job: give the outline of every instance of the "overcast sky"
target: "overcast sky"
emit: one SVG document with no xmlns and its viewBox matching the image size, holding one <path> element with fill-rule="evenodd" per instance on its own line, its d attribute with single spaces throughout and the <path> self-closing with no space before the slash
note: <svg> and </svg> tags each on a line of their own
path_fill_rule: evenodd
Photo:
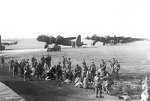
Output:
<svg viewBox="0 0 150 101">
<path fill-rule="evenodd" d="M 47 34 L 55 36 L 59 35 L 66 36 L 76 36 L 80 34 L 84 37 L 89 36 L 96 34 L 100 36 L 109 35 L 114 35 L 125 36 L 150 38 L 150 0 L 0 0 L 0 33 L 2 36 L 2 38 L 35 38 L 41 34 Z"/>
</svg>

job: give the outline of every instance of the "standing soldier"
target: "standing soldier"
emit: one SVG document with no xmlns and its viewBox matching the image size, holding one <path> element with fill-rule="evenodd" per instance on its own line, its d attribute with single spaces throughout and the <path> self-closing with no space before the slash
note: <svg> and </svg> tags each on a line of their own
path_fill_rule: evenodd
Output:
<svg viewBox="0 0 150 101">
<path fill-rule="evenodd" d="M 8 63 L 9 63 L 9 71 L 10 73 L 13 69 L 13 63 L 16 62 L 12 59 L 14 58 L 11 58 Z"/>
<path fill-rule="evenodd" d="M 41 59 L 42 66 L 44 69 L 45 59 L 44 54 Z"/>
<path fill-rule="evenodd" d="M 86 66 L 86 63 L 84 58 L 82 64 Z"/>
<path fill-rule="evenodd" d="M 91 74 L 92 80 L 94 78 L 96 71 L 96 67 L 93 61 L 90 67 Z"/>
<path fill-rule="evenodd" d="M 120 65 L 118 61 L 116 59 L 116 64 L 115 69 L 116 79 L 118 79 L 118 74 L 120 69 Z"/>
<path fill-rule="evenodd" d="M 62 56 L 63 60 L 62 59 L 63 68 L 67 67 L 66 66 L 66 60 L 64 56 Z"/>
<path fill-rule="evenodd" d="M 96 76 L 94 78 L 94 84 L 95 90 L 96 98 L 98 98 L 98 92 L 100 94 L 100 98 L 104 97 L 102 95 L 102 83 L 101 85 L 102 82 L 99 76 L 99 72 L 96 72 Z"/>
<path fill-rule="evenodd" d="M 2 63 L 1 68 L 3 68 L 4 67 L 5 59 L 3 55 L 2 54 L 1 61 L 1 65 Z"/>
<path fill-rule="evenodd" d="M 25 59 L 23 59 L 20 63 L 20 67 L 21 77 L 23 77 L 24 73 L 25 61 Z"/>
<path fill-rule="evenodd" d="M 103 70 L 106 70 L 106 63 L 102 58 L 101 62 L 102 60 L 102 65 L 101 65 Z"/>
<path fill-rule="evenodd" d="M 112 73 L 114 73 L 114 66 L 112 61 L 109 61 L 111 69 L 112 69 Z"/>
<path fill-rule="evenodd" d="M 34 64 L 36 59 L 34 55 L 33 56 L 31 60 L 32 64 L 32 67 L 34 67 Z"/>
<path fill-rule="evenodd" d="M 62 74 L 61 63 L 59 62 L 56 68 L 57 80 L 58 81 L 62 81 Z"/>
<path fill-rule="evenodd" d="M 29 59 L 26 59 L 25 64 L 26 64 L 24 68 L 24 80 L 25 82 L 28 77 L 30 81 L 30 75 L 31 71 L 29 67 Z"/>
<path fill-rule="evenodd" d="M 38 63 L 37 64 L 37 59 L 35 59 L 33 65 L 32 63 L 33 66 L 31 67 L 35 69 Z"/>
<path fill-rule="evenodd" d="M 42 76 L 43 70 L 41 61 L 39 61 L 37 65 L 36 72 L 37 76 L 37 80 L 39 80 L 39 77 L 42 81 Z"/>
<path fill-rule="evenodd" d="M 109 73 L 105 70 L 101 68 L 99 71 L 100 76 L 99 74 L 99 76 L 102 81 L 103 81 L 102 85 L 102 89 L 104 92 L 105 89 L 103 88 L 107 88 L 106 87 L 105 83 L 106 85 L 106 81 L 108 81 L 109 77 Z"/>
<path fill-rule="evenodd" d="M 46 58 L 45 57 L 46 65 L 48 68 L 49 69 L 50 69 L 51 63 L 51 56 L 48 54 Z"/>
<path fill-rule="evenodd" d="M 13 65 L 13 76 L 14 78 L 16 74 L 17 76 L 19 65 L 19 63 L 17 61 L 16 59 Z"/>
<path fill-rule="evenodd" d="M 72 59 L 68 58 L 68 68 L 70 72 L 71 70 L 71 66 L 72 62 L 71 64 L 71 60 Z"/>
<path fill-rule="evenodd" d="M 113 72 L 114 70 L 114 68 L 116 64 L 116 60 L 117 59 L 113 58 L 112 66 L 113 68 Z"/>
<path fill-rule="evenodd" d="M 85 64 L 81 64 L 83 65 L 82 72 L 82 79 L 85 77 L 88 70 L 88 68 Z"/>
</svg>

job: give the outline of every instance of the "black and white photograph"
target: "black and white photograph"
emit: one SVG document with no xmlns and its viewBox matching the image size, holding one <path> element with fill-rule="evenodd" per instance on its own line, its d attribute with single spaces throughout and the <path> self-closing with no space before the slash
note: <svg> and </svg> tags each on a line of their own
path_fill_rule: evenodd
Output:
<svg viewBox="0 0 150 101">
<path fill-rule="evenodd" d="M 0 0 L 0 101 L 150 101 L 150 26 L 150 0 Z"/>
</svg>

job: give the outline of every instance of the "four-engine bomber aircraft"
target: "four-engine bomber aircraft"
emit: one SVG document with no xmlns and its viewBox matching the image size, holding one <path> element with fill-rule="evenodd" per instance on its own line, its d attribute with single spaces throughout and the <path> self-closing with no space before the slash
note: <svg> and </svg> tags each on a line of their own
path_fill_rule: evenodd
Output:
<svg viewBox="0 0 150 101">
<path fill-rule="evenodd" d="M 118 36 L 120 37 L 115 36 L 113 37 L 110 36 L 102 37 L 95 35 L 94 35 L 91 37 L 87 36 L 86 39 L 89 40 L 93 40 L 93 44 L 94 46 L 97 42 L 101 42 L 104 44 L 102 45 L 108 44 L 117 45 L 115 44 L 122 43 L 122 44 L 125 43 L 129 43 L 137 41 L 147 40 L 143 38 L 136 38 L 126 37 L 120 36 L 122 37 Z"/>
<path fill-rule="evenodd" d="M 46 44 L 44 48 L 47 48 L 49 44 L 53 44 L 62 45 L 75 47 L 75 46 L 79 47 L 83 45 L 87 45 L 85 44 L 82 42 L 81 41 L 81 35 L 78 35 L 77 39 L 76 37 L 69 37 L 65 38 L 59 35 L 55 38 L 56 37 L 50 36 L 50 37 L 45 35 L 41 35 L 39 36 L 38 36 L 37 40 L 43 42 L 47 43 Z M 75 39 L 77 40 L 75 41 L 70 41 L 74 39 Z"/>
</svg>

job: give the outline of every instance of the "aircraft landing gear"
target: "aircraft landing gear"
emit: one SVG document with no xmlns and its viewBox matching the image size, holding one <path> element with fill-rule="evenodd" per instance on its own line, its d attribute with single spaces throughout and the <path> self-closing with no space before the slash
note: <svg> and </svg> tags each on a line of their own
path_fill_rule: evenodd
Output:
<svg viewBox="0 0 150 101">
<path fill-rule="evenodd" d="M 43 47 L 46 48 L 48 47 L 48 44 L 47 44 Z"/>
</svg>

